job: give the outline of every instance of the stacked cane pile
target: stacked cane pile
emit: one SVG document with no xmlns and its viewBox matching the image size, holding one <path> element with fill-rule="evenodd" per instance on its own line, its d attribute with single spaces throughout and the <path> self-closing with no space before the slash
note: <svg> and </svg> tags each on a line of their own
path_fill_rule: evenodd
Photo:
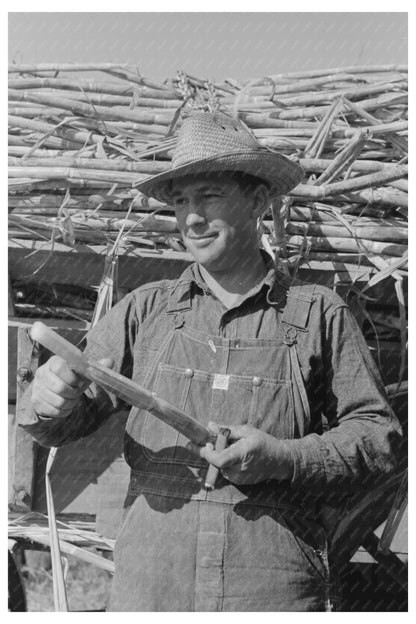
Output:
<svg viewBox="0 0 416 624">
<path fill-rule="evenodd" d="M 141 196 L 134 185 L 147 176 L 167 170 L 182 117 L 192 108 L 223 109 L 239 116 L 263 144 L 298 161 L 307 174 L 303 182 L 286 197 L 274 202 L 262 225 L 263 245 L 276 254 L 285 267 L 316 266 L 323 268 L 368 266 L 378 273 L 372 280 L 391 275 L 401 278 L 407 270 L 407 72 L 406 66 L 352 67 L 275 75 L 242 84 L 230 79 L 220 83 L 196 79 L 181 72 L 173 79 L 159 85 L 139 75 L 133 67 L 116 65 L 12 65 L 9 70 L 9 239 L 62 243 L 70 248 L 83 243 L 90 247 L 117 244 L 125 253 L 134 248 L 185 251 L 170 207 Z"/>
</svg>

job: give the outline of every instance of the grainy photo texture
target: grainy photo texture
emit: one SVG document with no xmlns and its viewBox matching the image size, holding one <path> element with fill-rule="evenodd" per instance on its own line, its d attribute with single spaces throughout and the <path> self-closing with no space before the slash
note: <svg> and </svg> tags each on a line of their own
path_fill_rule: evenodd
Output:
<svg viewBox="0 0 416 624">
<path fill-rule="evenodd" d="M 407 13 L 166 13 L 9 13 L 8 171 L 9 179 L 8 280 L 9 330 L 9 611 L 210 612 L 402 612 L 407 610 L 407 152 Z"/>
</svg>

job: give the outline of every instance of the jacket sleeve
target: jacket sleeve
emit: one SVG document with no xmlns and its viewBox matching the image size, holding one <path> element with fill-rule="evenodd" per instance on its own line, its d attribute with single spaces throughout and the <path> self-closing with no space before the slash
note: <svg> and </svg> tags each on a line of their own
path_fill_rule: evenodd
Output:
<svg viewBox="0 0 416 624">
<path fill-rule="evenodd" d="M 40 444 L 47 447 L 63 445 L 89 435 L 99 428 L 109 417 L 113 413 L 127 407 L 124 403 L 112 394 L 104 390 L 92 382 L 81 398 L 77 406 L 70 415 L 62 419 L 51 418 L 45 419 L 40 419 L 33 409 L 31 402 L 32 383 L 27 389 L 20 401 L 18 416 L 18 423 Z M 91 359 L 99 360 L 105 357 L 111 357 L 114 361 L 113 369 L 123 375 L 131 378 L 133 369 L 133 351 L 137 325 L 136 302 L 134 293 L 130 293 L 124 299 L 114 306 L 102 320 L 88 332 L 84 351 Z"/>
<path fill-rule="evenodd" d="M 337 307 L 326 317 L 323 337 L 322 358 L 324 397 L 323 411 L 329 423 L 329 430 L 321 434 L 312 433 L 300 439 L 290 441 L 294 462 L 293 485 L 320 494 L 371 486 L 374 482 L 396 471 L 402 438 L 400 425 L 389 405 L 381 379 L 360 329 L 348 307 L 344 304 Z"/>
</svg>

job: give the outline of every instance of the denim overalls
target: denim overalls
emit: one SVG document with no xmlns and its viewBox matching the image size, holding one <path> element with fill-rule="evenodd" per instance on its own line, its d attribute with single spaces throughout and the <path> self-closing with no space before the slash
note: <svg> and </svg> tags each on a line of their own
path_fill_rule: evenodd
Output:
<svg viewBox="0 0 416 624">
<path fill-rule="evenodd" d="M 235 486 L 220 476 L 214 491 L 206 491 L 203 484 L 208 464 L 187 451 L 187 439 L 148 413 L 133 408 L 126 427 L 126 459 L 132 469 L 124 520 L 115 547 L 115 573 L 110 604 L 111 611 L 322 611 L 331 610 L 326 538 L 312 505 L 296 496 L 289 484 L 271 480 L 248 486 Z M 144 385 L 207 425 L 209 420 L 224 424 L 249 424 L 279 438 L 300 438 L 309 432 L 310 411 L 296 350 L 299 335 L 307 331 L 314 286 L 298 289 L 291 286 L 282 315 L 276 313 L 276 325 L 268 339 L 248 340 L 243 335 L 230 339 L 204 333 L 192 323 L 192 296 L 189 288 L 179 300 L 170 297 L 166 311 L 171 327 L 147 368 Z"/>
</svg>

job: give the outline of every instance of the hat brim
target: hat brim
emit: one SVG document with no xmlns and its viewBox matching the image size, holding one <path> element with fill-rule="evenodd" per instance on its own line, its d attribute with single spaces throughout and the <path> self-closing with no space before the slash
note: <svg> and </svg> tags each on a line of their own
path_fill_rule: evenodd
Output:
<svg viewBox="0 0 416 624">
<path fill-rule="evenodd" d="M 212 172 L 223 172 L 228 171 L 245 173 L 263 180 L 269 187 L 271 196 L 284 195 L 300 183 L 304 174 L 303 169 L 298 165 L 280 154 L 267 150 L 261 150 L 255 151 L 251 150 L 246 152 L 230 153 L 195 161 L 169 170 L 160 174 L 147 178 L 135 185 L 138 190 L 147 196 L 165 203 L 169 203 L 169 183 L 185 176 L 201 174 Z"/>
</svg>

